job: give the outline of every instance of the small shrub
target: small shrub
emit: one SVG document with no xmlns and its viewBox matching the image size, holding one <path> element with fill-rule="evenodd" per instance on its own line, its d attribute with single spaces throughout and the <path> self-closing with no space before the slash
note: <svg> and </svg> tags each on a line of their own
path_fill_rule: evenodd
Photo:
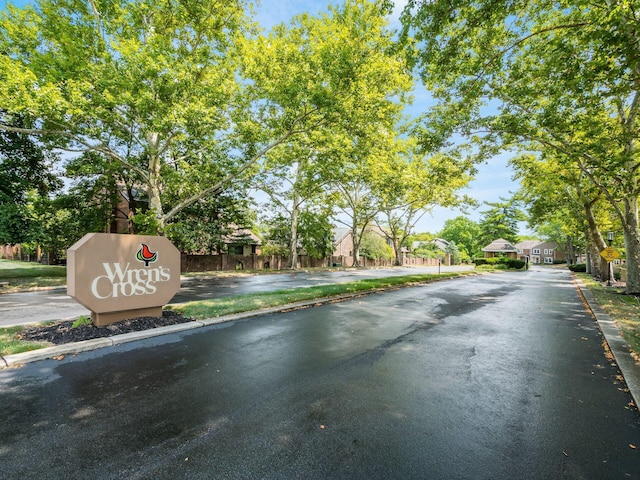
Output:
<svg viewBox="0 0 640 480">
<path fill-rule="evenodd" d="M 73 322 L 72 327 L 73 328 L 78 328 L 84 326 L 88 326 L 92 324 L 91 318 L 86 316 L 80 316 L 77 320 Z"/>
<path fill-rule="evenodd" d="M 581 263 L 579 264 L 569 265 L 569 269 L 574 272 L 586 272 L 586 265 L 585 263 Z"/>
<path fill-rule="evenodd" d="M 506 264 L 508 268 L 513 269 L 521 269 L 526 265 L 525 261 L 517 259 L 510 259 L 512 258 L 508 259 L 507 260 Z"/>
</svg>

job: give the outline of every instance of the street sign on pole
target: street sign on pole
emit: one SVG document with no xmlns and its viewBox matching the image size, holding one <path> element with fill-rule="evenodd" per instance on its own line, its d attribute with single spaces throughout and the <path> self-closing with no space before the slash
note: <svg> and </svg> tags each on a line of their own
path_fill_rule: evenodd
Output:
<svg viewBox="0 0 640 480">
<path fill-rule="evenodd" d="M 616 259 L 620 257 L 620 254 L 615 248 L 611 247 L 607 247 L 600 252 L 600 254 L 607 262 L 611 262 Z"/>
</svg>

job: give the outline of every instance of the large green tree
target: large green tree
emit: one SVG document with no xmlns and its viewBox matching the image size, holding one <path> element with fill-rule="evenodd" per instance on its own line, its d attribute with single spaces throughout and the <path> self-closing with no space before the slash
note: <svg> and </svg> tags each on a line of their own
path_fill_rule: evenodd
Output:
<svg viewBox="0 0 640 480">
<path fill-rule="evenodd" d="M 428 140 L 444 138 L 456 128 L 464 133 L 483 131 L 485 144 L 493 147 L 519 145 L 526 149 L 543 152 L 552 150 L 560 154 L 566 168 L 577 167 L 600 191 L 610 204 L 624 233 L 627 258 L 627 293 L 640 293 L 640 235 L 638 213 L 638 197 L 640 193 L 640 165 L 636 151 L 639 137 L 638 112 L 640 105 L 640 49 L 636 8 L 633 2 L 622 0 L 596 4 L 587 1 L 553 2 L 548 0 L 496 2 L 483 2 L 471 0 L 410 0 L 404 13 L 405 33 L 421 46 L 415 59 L 425 81 L 442 101 L 432 114 L 440 119 Z"/>
<path fill-rule="evenodd" d="M 340 192 L 340 205 L 350 218 L 348 222 L 357 243 L 376 212 L 371 201 L 376 194 L 371 189 L 367 168 L 375 165 L 374 158 L 382 159 L 376 152 L 383 150 L 385 142 L 380 133 L 394 128 L 413 81 L 395 45 L 385 16 L 391 11 L 384 1 L 348 0 L 342 5 L 329 7 L 327 12 L 316 16 L 304 15 L 294 18 L 290 25 L 279 25 L 267 36 L 247 42 L 243 71 L 254 83 L 249 87 L 262 101 L 259 106 L 262 112 L 280 111 L 286 118 L 297 119 L 304 117 L 305 124 L 309 126 L 304 135 L 287 139 L 289 143 L 300 142 L 297 147 L 299 154 L 281 154 L 278 160 L 283 166 L 297 164 L 290 172 L 299 179 L 291 183 L 303 187 L 291 191 L 290 210 L 294 216 L 304 191 L 311 193 L 307 179 L 318 173 L 324 178 L 331 177 L 331 190 Z M 295 229 L 296 221 L 292 216 L 291 226 Z M 272 156 L 279 155 L 274 149 Z"/>
<path fill-rule="evenodd" d="M 372 170 L 374 178 L 374 187 L 380 197 L 380 211 L 376 218 L 376 222 L 393 246 L 396 266 L 402 264 L 402 247 L 418 221 L 436 206 L 446 207 L 457 206 L 471 201 L 457 192 L 469 183 L 474 169 L 473 163 L 466 157 L 454 152 L 429 155 L 422 154 L 412 137 L 408 139 L 395 139 L 390 158 Z"/>
<path fill-rule="evenodd" d="M 0 244 L 16 244 L 31 241 L 38 230 L 37 220 L 34 214 L 33 203 L 38 197 L 46 197 L 61 187 L 61 183 L 51 171 L 56 157 L 42 148 L 34 139 L 24 133 L 5 131 L 0 131 Z M 30 124 L 25 117 L 18 116 L 7 118 L 11 125 L 17 128 L 27 128 Z"/>
<path fill-rule="evenodd" d="M 21 9 L 9 5 L 0 15 L 0 101 L 9 112 L 27 112 L 37 120 L 35 128 L 17 129 L 0 117 L 0 129 L 38 135 L 50 145 L 72 151 L 95 151 L 137 174 L 140 185 L 146 192 L 158 231 L 185 205 L 195 202 L 202 191 L 250 159 L 242 149 L 234 158 L 229 152 L 234 147 L 225 133 L 233 128 L 233 100 L 240 90 L 233 52 L 237 37 L 244 35 L 248 25 L 242 0 L 207 3 L 191 0 L 151 0 L 144 2 L 125 0 L 42 0 Z M 182 191 L 182 198 L 169 211 L 161 195 L 168 189 Z"/>
<path fill-rule="evenodd" d="M 569 168 L 556 152 L 551 151 L 546 154 L 536 155 L 525 155 L 512 159 L 511 163 L 514 167 L 521 186 L 519 195 L 528 206 L 530 226 L 536 227 L 543 236 L 564 245 L 566 261 L 572 262 L 576 256 L 576 246 L 585 243 L 589 259 L 589 272 L 601 278 L 606 278 L 606 264 L 598 253 L 607 246 L 601 230 L 605 227 L 610 230 L 610 224 L 601 192 L 578 167 Z"/>
<path fill-rule="evenodd" d="M 524 212 L 520 208 L 520 202 L 515 197 L 510 199 L 500 198 L 499 202 L 484 202 L 489 207 L 481 213 L 483 213 L 479 223 L 479 240 L 485 246 L 500 238 L 504 239 L 514 244 L 518 242 L 518 222 L 526 220 Z"/>
<path fill-rule="evenodd" d="M 439 234 L 440 237 L 450 242 L 454 242 L 465 259 L 471 259 L 481 254 L 481 248 L 485 246 L 481 242 L 480 236 L 481 234 L 478 223 L 464 216 L 459 216 L 445 221 L 443 229 Z"/>
</svg>

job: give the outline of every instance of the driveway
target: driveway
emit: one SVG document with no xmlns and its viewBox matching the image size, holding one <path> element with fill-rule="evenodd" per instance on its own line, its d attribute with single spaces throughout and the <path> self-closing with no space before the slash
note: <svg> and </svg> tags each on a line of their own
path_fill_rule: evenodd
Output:
<svg viewBox="0 0 640 480">
<path fill-rule="evenodd" d="M 601 332 L 582 304 L 567 271 L 534 268 L 529 272 L 497 274 L 446 281 L 363 297 L 356 300 L 257 318 L 143 341 L 0 371 L 0 479 L 177 479 L 245 478 L 292 479 L 640 479 L 640 422 L 617 369 L 604 355 Z"/>
</svg>

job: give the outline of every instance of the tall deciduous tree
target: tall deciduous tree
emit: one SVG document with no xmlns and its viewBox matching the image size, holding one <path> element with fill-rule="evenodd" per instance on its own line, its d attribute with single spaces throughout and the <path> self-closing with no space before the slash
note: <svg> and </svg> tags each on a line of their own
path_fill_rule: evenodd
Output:
<svg viewBox="0 0 640 480">
<path fill-rule="evenodd" d="M 375 188 L 380 198 L 380 211 L 376 221 L 393 246 L 396 266 L 402 264 L 402 247 L 418 221 L 435 206 L 450 207 L 470 202 L 467 198 L 457 192 L 468 184 L 474 170 L 473 163 L 467 158 L 453 152 L 449 154 L 442 153 L 429 156 L 421 154 L 413 139 L 394 140 L 389 158 L 372 170 Z"/>
<path fill-rule="evenodd" d="M 56 158 L 45 150 L 25 133 L 0 131 L 0 244 L 16 244 L 31 241 L 38 230 L 32 204 L 35 196 L 46 196 L 61 187 L 61 183 L 52 172 L 52 166 Z M 25 118 L 20 116 L 14 116 L 7 120 L 16 128 L 26 128 L 30 125 Z"/>
<path fill-rule="evenodd" d="M 451 242 L 455 242 L 458 248 L 465 258 L 473 258 L 481 253 L 481 248 L 486 246 L 481 244 L 480 235 L 480 228 L 477 222 L 463 216 L 460 216 L 446 221 L 442 230 L 439 235 L 444 239 Z"/>
<path fill-rule="evenodd" d="M 585 238 L 589 260 L 589 272 L 603 278 L 607 276 L 606 265 L 598 253 L 606 246 L 600 227 L 608 222 L 601 211 L 603 202 L 601 191 L 576 167 L 567 169 L 567 164 L 561 160 L 555 151 L 537 156 L 525 155 L 512 159 L 511 164 L 515 167 L 516 175 L 521 185 L 519 195 L 529 207 L 529 224 L 533 227 L 543 228 L 547 225 L 557 225 L 554 241 L 565 244 L 565 256 L 570 263 L 575 259 L 575 246 L 577 238 Z"/>
<path fill-rule="evenodd" d="M 328 139 L 322 133 L 318 135 L 301 135 L 271 151 L 267 156 L 264 166 L 264 173 L 259 176 L 258 187 L 268 195 L 270 210 L 276 212 L 276 216 L 280 221 L 285 219 L 289 230 L 286 234 L 290 269 L 298 268 L 298 246 L 301 245 L 308 253 L 311 249 L 314 254 L 318 254 L 318 248 L 329 236 L 324 228 L 333 213 L 333 203 L 327 190 L 332 170 L 330 160 L 324 153 L 323 143 Z M 324 221 L 312 221 L 314 215 L 324 219 Z M 313 226 L 318 227 L 318 231 L 313 231 Z M 323 252 L 327 249 L 321 248 Z"/>
<path fill-rule="evenodd" d="M 379 132 L 393 129 L 412 84 L 412 78 L 396 49 L 385 18 L 389 11 L 387 2 L 361 0 L 347 0 L 342 6 L 329 6 L 328 12 L 315 16 L 303 15 L 294 19 L 291 25 L 279 25 L 267 36 L 248 42 L 244 72 L 254 82 L 250 88 L 262 101 L 258 106 L 263 115 L 279 112 L 286 118 L 301 119 L 311 127 L 304 132 L 325 132 L 324 138 L 312 137 L 309 152 L 313 157 L 321 149 L 324 161 L 329 163 L 333 179 L 333 188 L 341 193 L 343 206 L 350 216 L 349 224 L 356 245 L 377 211 L 371 207 L 374 194 L 371 190 L 365 165 L 372 162 L 371 152 L 382 147 L 377 145 Z M 298 165 L 308 169 L 311 157 L 295 159 Z M 357 245 L 353 246 L 357 265 Z"/>
<path fill-rule="evenodd" d="M 17 129 L 0 117 L 0 129 L 40 135 L 53 146 L 73 151 L 96 151 L 138 174 L 139 183 L 146 191 L 158 230 L 162 232 L 167 222 L 185 206 L 194 202 L 213 184 L 236 171 L 251 158 L 241 154 L 234 158 L 228 153 L 232 147 L 226 133 L 232 129 L 232 103 L 240 88 L 233 59 L 234 45 L 238 36 L 244 35 L 247 25 L 242 0 L 207 3 L 191 0 L 178 1 L 82 0 L 43 0 L 21 9 L 10 6 L 0 14 L 0 100 L 11 113 L 25 111 L 38 120 L 33 129 Z M 170 208 L 164 204 L 162 195 L 168 188 L 183 191 L 181 200 Z M 172 169 L 183 177 L 179 185 L 170 183 L 165 174 Z"/>
<path fill-rule="evenodd" d="M 553 151 L 561 154 L 567 168 L 576 167 L 597 187 L 613 208 L 624 232 L 627 260 L 627 293 L 640 293 L 640 229 L 638 214 L 638 200 L 640 193 L 640 168 L 636 151 L 639 137 L 638 112 L 640 105 L 640 49 L 636 8 L 627 1 L 608 1 L 598 4 L 586 1 L 559 3 L 548 0 L 502 2 L 409 0 L 404 15 L 404 23 L 420 45 L 420 55 L 416 58 L 425 81 L 433 87 L 436 96 L 444 100 L 440 112 L 447 112 L 447 117 L 439 125 L 460 125 L 467 132 L 477 128 L 490 132 L 484 140 L 506 145 L 519 144 L 530 150 Z"/>
</svg>

